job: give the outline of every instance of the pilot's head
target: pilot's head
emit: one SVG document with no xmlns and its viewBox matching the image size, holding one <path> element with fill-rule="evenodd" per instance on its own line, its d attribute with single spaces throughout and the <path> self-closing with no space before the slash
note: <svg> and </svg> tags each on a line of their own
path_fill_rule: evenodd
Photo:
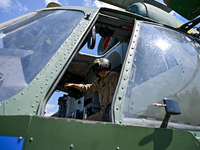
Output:
<svg viewBox="0 0 200 150">
<path fill-rule="evenodd" d="M 93 70 L 93 71 L 97 77 L 99 77 L 98 73 L 103 70 L 105 69 L 106 71 L 111 69 L 111 63 L 108 59 L 104 58 L 99 58 L 94 61 L 92 66 Z"/>
</svg>

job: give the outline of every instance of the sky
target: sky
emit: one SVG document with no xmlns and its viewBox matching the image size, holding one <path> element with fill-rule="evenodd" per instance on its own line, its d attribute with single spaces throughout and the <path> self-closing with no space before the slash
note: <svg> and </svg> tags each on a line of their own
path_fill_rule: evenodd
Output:
<svg viewBox="0 0 200 150">
<path fill-rule="evenodd" d="M 0 0 L 0 23 L 2 23 L 10 20 L 23 15 L 31 12 L 37 10 L 45 8 L 49 2 L 54 2 L 58 3 L 63 6 L 82 6 L 101 7 L 108 7 L 118 9 L 117 7 L 109 5 L 110 4 L 103 3 L 97 0 Z M 58 108 L 57 101 L 59 97 L 63 95 L 63 92 L 56 92 L 51 98 L 48 103 L 46 107 L 46 111 L 47 111 L 46 115 L 48 116 L 52 114 L 58 110 Z M 171 14 L 182 21 L 185 22 L 188 20 L 184 19 L 175 13 L 173 11 Z M 163 3 L 162 0 L 158 0 L 158 1 Z"/>
<path fill-rule="evenodd" d="M 0 23 L 2 23 L 9 20 L 17 17 L 31 12 L 37 10 L 45 8 L 49 2 L 55 2 L 60 4 L 63 6 L 84 6 L 101 7 L 101 6 L 108 7 L 113 7 L 113 6 L 100 2 L 96 0 L 0 0 Z"/>
</svg>

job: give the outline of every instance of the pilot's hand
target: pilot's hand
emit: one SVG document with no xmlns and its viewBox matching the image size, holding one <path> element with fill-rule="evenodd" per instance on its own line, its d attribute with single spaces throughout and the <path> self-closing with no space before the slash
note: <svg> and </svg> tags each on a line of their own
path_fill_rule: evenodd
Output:
<svg viewBox="0 0 200 150">
<path fill-rule="evenodd" d="M 70 87 L 74 87 L 74 83 L 65 83 L 64 88 L 68 89 Z"/>
</svg>

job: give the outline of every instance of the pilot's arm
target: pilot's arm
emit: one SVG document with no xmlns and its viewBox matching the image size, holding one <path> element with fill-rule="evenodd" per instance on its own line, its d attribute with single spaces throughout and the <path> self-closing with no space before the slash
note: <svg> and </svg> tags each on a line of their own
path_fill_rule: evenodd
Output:
<svg viewBox="0 0 200 150">
<path fill-rule="evenodd" d="M 66 83 L 64 86 L 64 88 L 68 89 L 69 87 L 73 87 L 81 91 L 81 92 L 92 93 L 98 91 L 98 89 L 95 83 L 94 82 L 91 84 L 80 84 L 70 83 Z"/>
</svg>

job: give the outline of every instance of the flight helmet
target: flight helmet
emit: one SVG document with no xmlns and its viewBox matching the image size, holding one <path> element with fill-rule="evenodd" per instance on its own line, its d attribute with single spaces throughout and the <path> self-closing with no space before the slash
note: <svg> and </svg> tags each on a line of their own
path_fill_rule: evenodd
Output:
<svg viewBox="0 0 200 150">
<path fill-rule="evenodd" d="M 92 67 L 93 69 L 93 71 L 97 76 L 98 72 L 99 72 L 103 70 L 103 69 L 110 70 L 111 68 L 111 63 L 108 59 L 104 58 L 100 58 L 96 59 L 93 63 Z"/>
</svg>

